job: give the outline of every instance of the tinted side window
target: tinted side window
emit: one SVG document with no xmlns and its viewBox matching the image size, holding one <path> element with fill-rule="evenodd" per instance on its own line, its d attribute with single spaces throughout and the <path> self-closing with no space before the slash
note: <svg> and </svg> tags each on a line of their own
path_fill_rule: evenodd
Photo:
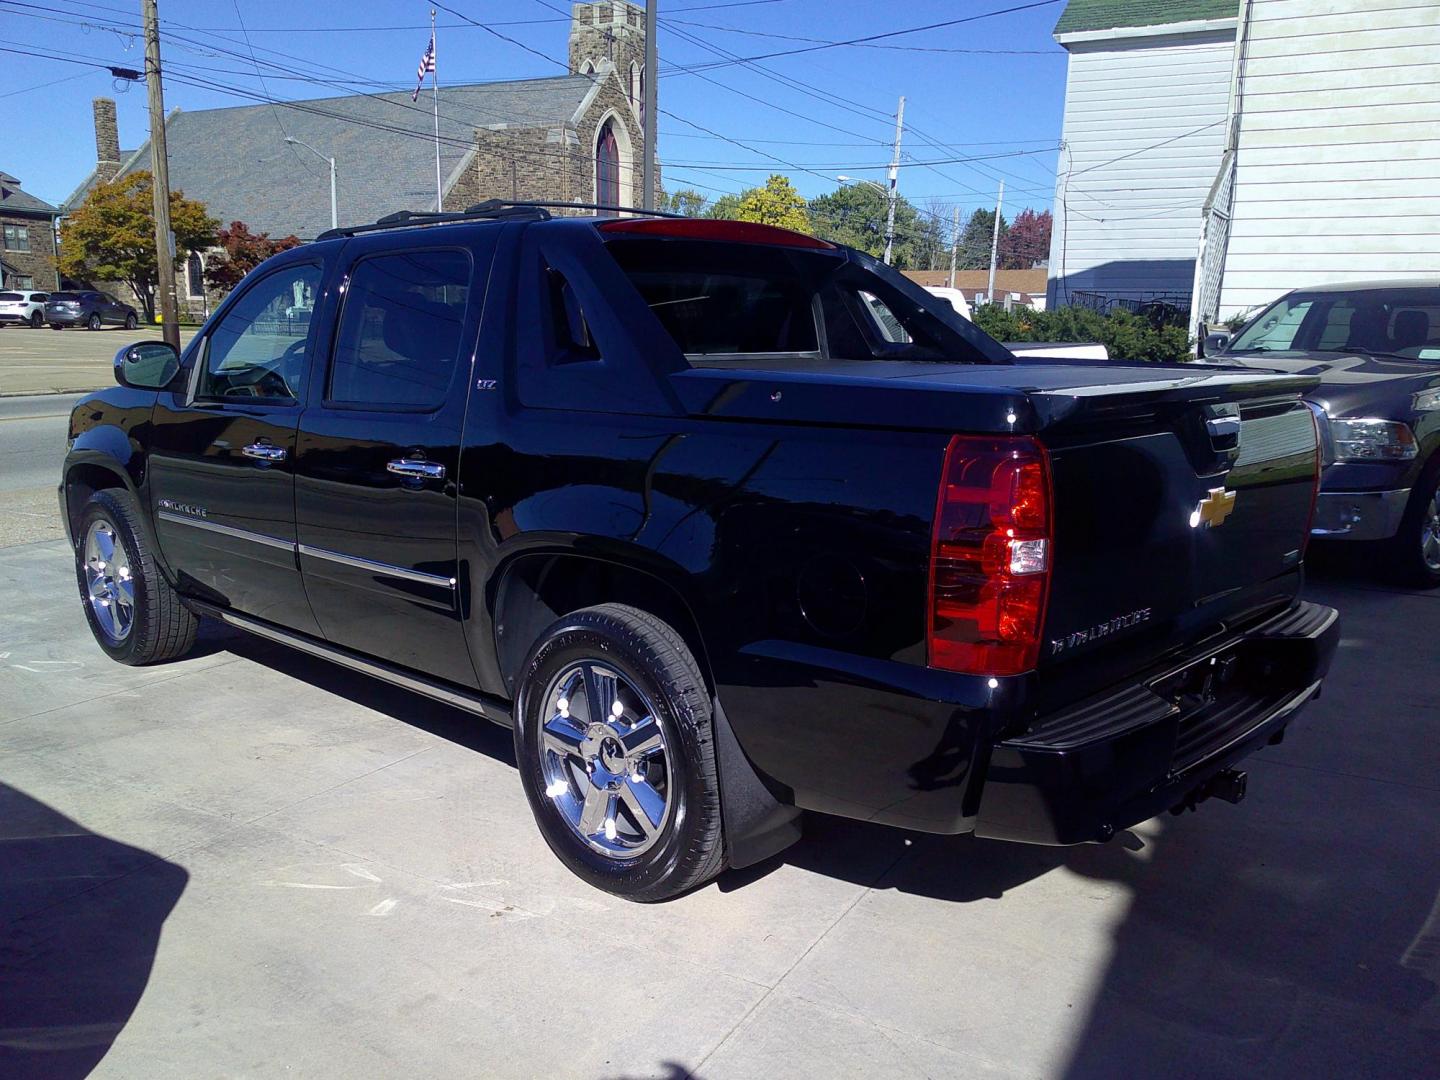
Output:
<svg viewBox="0 0 1440 1080">
<path fill-rule="evenodd" d="M 335 403 L 378 407 L 437 408 L 446 400 L 458 363 L 470 283 L 470 258 L 462 251 L 434 250 L 375 256 L 359 261 L 350 274 L 334 352 L 327 399 Z"/>
<path fill-rule="evenodd" d="M 306 349 L 314 300 L 321 281 L 321 267 L 307 264 L 279 270 L 254 283 L 236 302 L 211 332 L 197 396 L 206 398 L 263 399 L 276 403 L 291 403 L 301 395 L 306 371 Z"/>
</svg>

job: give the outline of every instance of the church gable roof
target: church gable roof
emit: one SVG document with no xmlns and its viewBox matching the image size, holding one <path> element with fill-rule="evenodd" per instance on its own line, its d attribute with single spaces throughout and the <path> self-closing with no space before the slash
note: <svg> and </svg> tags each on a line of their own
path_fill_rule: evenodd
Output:
<svg viewBox="0 0 1440 1080">
<path fill-rule="evenodd" d="M 428 86 L 415 103 L 407 91 L 173 113 L 167 121 L 171 187 L 205 203 L 211 215 L 225 224 L 241 219 L 253 230 L 312 238 L 329 227 L 329 166 L 303 147 L 286 145 L 286 134 L 335 159 L 340 224 L 368 223 L 399 209 L 433 209 L 435 190 L 434 121 Z M 565 75 L 553 78 L 440 87 L 441 174 L 446 183 L 474 146 L 476 127 L 561 126 L 569 121 L 593 85 L 590 77 Z M 148 144 L 126 163 L 125 173 L 148 167 Z"/>
</svg>

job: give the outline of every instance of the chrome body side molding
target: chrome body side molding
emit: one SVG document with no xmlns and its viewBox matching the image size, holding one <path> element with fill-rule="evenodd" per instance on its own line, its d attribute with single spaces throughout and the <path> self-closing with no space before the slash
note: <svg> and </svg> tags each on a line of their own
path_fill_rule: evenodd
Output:
<svg viewBox="0 0 1440 1080">
<path fill-rule="evenodd" d="M 159 519 L 192 527 L 203 530 L 284 550 L 294 551 L 295 546 L 293 542 L 268 535 L 221 524 L 207 519 L 175 512 L 167 509 L 158 509 L 156 515 Z"/>
<path fill-rule="evenodd" d="M 369 572 L 418 582 L 448 589 L 454 589 L 456 585 L 456 578 L 427 573 L 312 546 L 303 543 L 296 545 L 300 554 L 344 565 Z"/>
</svg>

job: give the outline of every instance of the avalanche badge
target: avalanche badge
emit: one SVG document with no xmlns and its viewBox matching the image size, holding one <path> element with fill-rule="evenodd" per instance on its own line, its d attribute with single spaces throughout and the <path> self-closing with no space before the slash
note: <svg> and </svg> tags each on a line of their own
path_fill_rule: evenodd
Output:
<svg viewBox="0 0 1440 1080">
<path fill-rule="evenodd" d="M 1190 526 L 1194 528 L 1204 527 L 1209 528 L 1221 526 L 1233 511 L 1238 493 L 1231 491 L 1226 491 L 1224 487 L 1209 489 L 1206 497 L 1199 501 L 1189 520 Z"/>
</svg>

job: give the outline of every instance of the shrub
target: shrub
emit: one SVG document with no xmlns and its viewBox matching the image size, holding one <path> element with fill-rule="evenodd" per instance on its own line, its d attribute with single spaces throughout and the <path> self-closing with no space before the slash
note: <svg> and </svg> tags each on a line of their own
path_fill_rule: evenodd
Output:
<svg viewBox="0 0 1440 1080">
<path fill-rule="evenodd" d="M 998 340 L 1016 342 L 1099 342 L 1105 345 L 1111 357 L 1118 360 L 1184 362 L 1192 357 L 1186 325 L 1155 320 L 1120 308 L 1105 314 L 1086 308 L 1064 307 L 1049 311 L 1015 308 L 1007 313 L 1000 304 L 978 306 L 974 312 L 974 324 Z"/>
</svg>

